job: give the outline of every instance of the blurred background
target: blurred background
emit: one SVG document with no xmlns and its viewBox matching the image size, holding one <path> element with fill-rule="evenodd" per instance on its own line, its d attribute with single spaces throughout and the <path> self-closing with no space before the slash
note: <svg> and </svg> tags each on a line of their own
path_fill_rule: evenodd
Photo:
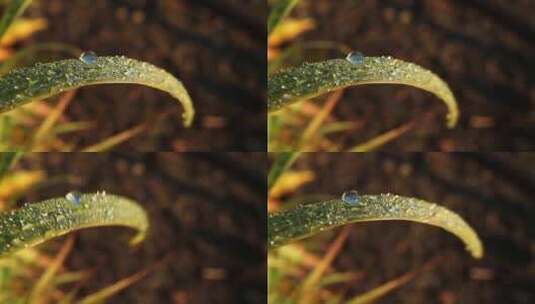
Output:
<svg viewBox="0 0 535 304">
<path fill-rule="evenodd" d="M 123 55 L 151 63 L 168 71 L 182 81 L 193 99 L 197 114 L 192 129 L 185 129 L 181 124 L 181 108 L 174 99 L 164 93 L 137 85 L 103 85 L 79 89 L 59 120 L 61 136 L 38 148 L 42 151 L 76 149 L 86 147 L 127 130 L 129 139 L 116 146 L 114 150 L 162 151 L 264 151 L 266 127 L 265 97 L 266 75 L 265 1 L 203 0 L 196 1 L 180 0 L 115 0 L 76 1 L 48 0 L 33 2 L 23 16 L 28 21 L 21 26 L 23 35 L 15 35 L 14 41 L 7 41 L 0 52 L 0 59 L 7 59 L 17 51 L 50 43 L 61 43 L 86 51 L 91 50 L 100 55 Z M 45 103 L 26 107 L 33 115 L 20 115 L 17 122 L 20 126 L 16 141 L 20 142 L 24 128 L 35 130 L 44 116 L 51 111 L 56 103 L 53 99 Z M 77 57 L 80 53 L 64 46 L 55 48 L 54 52 L 35 52 L 22 63 L 26 65 L 38 61 Z"/>
<path fill-rule="evenodd" d="M 145 154 L 115 153 L 37 153 L 25 155 L 1 182 L 0 201 L 3 210 L 54 197 L 63 196 L 72 189 L 87 192 L 104 191 L 136 199 L 148 212 L 151 232 L 139 248 L 128 247 L 128 240 L 133 234 L 132 230 L 116 227 L 92 228 L 76 232 L 74 245 L 43 300 L 48 299 L 48 303 L 58 303 L 72 291 L 79 289 L 77 296 L 87 295 L 131 275 L 146 270 L 150 271 L 108 302 L 115 303 L 266 303 L 265 242 L 266 238 L 265 177 L 267 162 L 265 153 L 196 154 L 154 153 Z M 59 246 L 65 243 L 65 236 L 38 246 L 36 256 L 29 261 L 20 259 L 13 266 L 4 259 L 0 260 L 0 287 L 14 294 L 23 294 L 30 289 L 57 254 Z M 158 263 L 164 263 L 157 267 L 152 267 Z M 66 273 L 70 279 L 65 281 Z"/>
<path fill-rule="evenodd" d="M 316 61 L 344 57 L 349 50 L 357 50 L 369 56 L 388 55 L 416 63 L 438 74 L 449 84 L 457 99 L 461 113 L 460 124 L 454 130 L 447 130 L 444 124 L 445 106 L 431 94 L 407 86 L 375 85 L 362 86 L 346 89 L 321 131 L 330 133 L 323 148 L 339 144 L 346 147 L 359 144 L 390 130 L 399 130 L 397 138 L 383 148 L 384 150 L 427 151 L 526 151 L 535 149 L 534 131 L 535 125 L 535 57 L 535 22 L 532 16 L 535 11 L 535 2 L 530 0 L 509 1 L 505 0 L 367 0 L 314 1 L 302 0 L 293 10 L 282 34 L 270 40 L 270 65 L 285 57 L 285 65 L 296 65 L 306 61 Z M 314 102 L 302 107 L 300 114 L 287 119 L 286 133 L 305 117 L 321 111 L 323 103 Z M 401 127 L 409 125 L 409 130 Z"/>
<path fill-rule="evenodd" d="M 533 303 L 535 299 L 533 283 L 535 277 L 534 250 L 535 231 L 532 224 L 535 217 L 533 202 L 535 198 L 535 176 L 532 169 L 535 164 L 535 153 L 401 153 L 305 153 L 298 158 L 292 168 L 283 175 L 270 194 L 270 211 L 294 203 L 312 202 L 340 196 L 344 191 L 354 189 L 363 194 L 390 193 L 422 199 L 442 205 L 456 212 L 470 224 L 480 236 L 485 248 L 485 256 L 480 260 L 473 259 L 458 239 L 443 230 L 425 225 L 400 221 L 373 222 L 350 225 L 348 236 L 320 281 L 317 303 L 345 303 L 344 299 L 369 291 L 387 282 L 395 286 L 379 303 Z M 297 242 L 292 252 L 298 252 L 301 258 L 280 270 L 284 278 L 270 284 L 275 292 L 287 295 L 307 277 L 335 246 L 334 239 L 344 233 L 343 227 Z"/>
</svg>

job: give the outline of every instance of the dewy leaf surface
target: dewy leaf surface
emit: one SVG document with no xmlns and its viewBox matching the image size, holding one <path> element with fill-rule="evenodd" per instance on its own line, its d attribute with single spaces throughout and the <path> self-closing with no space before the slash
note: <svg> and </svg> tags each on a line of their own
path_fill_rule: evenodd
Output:
<svg viewBox="0 0 535 304">
<path fill-rule="evenodd" d="M 268 216 L 268 247 L 272 249 L 313 235 L 325 230 L 352 223 L 367 221 L 404 220 L 418 222 L 439 227 L 455 235 L 464 242 L 468 251 L 476 258 L 481 258 L 483 254 L 482 244 L 474 230 L 457 214 L 441 206 L 418 199 L 389 194 L 359 196 L 357 204 L 349 204 L 340 199 L 302 205 L 293 209 L 277 213 L 273 213 Z"/>
<path fill-rule="evenodd" d="M 122 83 L 139 84 L 151 87 L 167 92 L 179 101 L 184 108 L 183 119 L 185 126 L 191 126 L 194 114 L 194 110 L 190 96 L 180 81 L 166 71 L 151 64 L 120 56 L 109 56 L 96 57 L 92 63 L 86 63 L 81 60 L 71 59 L 47 63 L 39 63 L 32 67 L 13 70 L 0 78 L 0 112 L 9 111 L 19 106 L 37 99 L 43 99 L 65 91 L 89 85 L 102 84 Z"/>
<path fill-rule="evenodd" d="M 0 256 L 24 248 L 36 245 L 58 236 L 83 228 L 103 226 L 125 226 L 138 230 L 137 235 L 131 240 L 131 244 L 136 244 L 144 239 L 149 226 L 147 215 L 140 205 L 133 201 L 124 197 L 100 193 L 81 194 L 79 202 L 75 203 L 65 198 L 56 198 L 37 203 L 26 204 L 22 208 L 0 214 Z"/>
<path fill-rule="evenodd" d="M 415 64 L 392 58 L 384 57 L 363 57 L 362 63 L 355 63 L 342 59 L 335 59 L 313 63 L 306 63 L 300 66 L 284 70 L 268 78 L 268 108 L 269 112 L 275 111 L 298 101 L 319 96 L 329 92 L 350 86 L 369 84 L 401 84 L 416 87 L 432 93 L 442 100 L 448 108 L 447 125 L 451 128 L 456 125 L 458 118 L 458 110 L 455 98 L 448 85 L 434 73 Z"/>
</svg>

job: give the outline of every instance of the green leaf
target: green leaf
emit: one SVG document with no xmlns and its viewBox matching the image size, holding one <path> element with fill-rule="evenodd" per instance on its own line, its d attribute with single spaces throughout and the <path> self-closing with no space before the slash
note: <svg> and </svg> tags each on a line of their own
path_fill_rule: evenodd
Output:
<svg viewBox="0 0 535 304">
<path fill-rule="evenodd" d="M 268 112 L 273 112 L 298 101 L 319 96 L 329 92 L 350 86 L 369 84 L 403 84 L 419 88 L 432 93 L 442 100 L 448 108 L 447 125 L 451 128 L 456 125 L 458 118 L 458 110 L 456 100 L 448 85 L 434 73 L 415 64 L 388 57 L 364 57 L 363 62 L 359 64 L 352 63 L 343 59 L 336 59 L 313 63 L 306 63 L 300 66 L 284 70 L 268 78 Z"/>
<path fill-rule="evenodd" d="M 268 215 L 268 247 L 272 249 L 313 235 L 325 230 L 352 223 L 367 221 L 398 220 L 404 220 L 418 222 L 439 227 L 455 235 L 464 242 L 468 251 L 476 258 L 481 258 L 483 254 L 482 244 L 474 230 L 457 214 L 441 206 L 418 199 L 389 194 L 382 194 L 378 195 L 365 195 L 359 196 L 358 203 L 350 204 L 338 199 L 303 205 L 290 210 Z"/>
<path fill-rule="evenodd" d="M 287 16 L 291 11 L 295 5 L 300 1 L 298 0 L 279 0 L 274 6 L 269 16 L 267 25 L 268 31 L 268 35 L 273 31 L 283 18 Z"/>
<path fill-rule="evenodd" d="M 0 112 L 5 112 L 37 99 L 43 99 L 65 91 L 89 85 L 119 83 L 126 83 L 139 84 L 151 87 L 167 92 L 179 101 L 184 108 L 183 119 L 185 126 L 191 126 L 194 114 L 194 110 L 190 96 L 180 81 L 167 72 L 151 64 L 120 56 L 113 56 L 109 57 L 96 57 L 95 63 L 85 63 L 81 60 L 71 59 L 47 63 L 38 63 L 33 67 L 14 70 L 0 78 Z"/>
<path fill-rule="evenodd" d="M 37 203 L 26 204 L 22 208 L 0 214 L 0 256 L 28 247 L 36 245 L 78 229 L 102 226 L 124 226 L 138 230 L 137 235 L 129 242 L 135 245 L 144 239 L 149 225 L 146 213 L 138 203 L 124 197 L 96 192 L 98 193 L 81 194 L 79 203 L 74 203 L 62 197 L 47 200 Z"/>
<path fill-rule="evenodd" d="M 23 13 L 24 11 L 33 0 L 11 0 L 10 4 L 6 9 L 0 21 L 0 39 L 1 39 L 15 19 Z"/>
</svg>

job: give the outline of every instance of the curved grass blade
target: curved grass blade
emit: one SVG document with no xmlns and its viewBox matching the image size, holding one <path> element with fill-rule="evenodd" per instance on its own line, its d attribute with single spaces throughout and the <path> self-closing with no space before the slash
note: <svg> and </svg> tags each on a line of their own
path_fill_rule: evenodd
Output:
<svg viewBox="0 0 535 304">
<path fill-rule="evenodd" d="M 288 15 L 296 4 L 300 1 L 298 0 L 278 0 L 271 12 L 269 16 L 267 25 L 268 31 L 268 35 L 275 29 L 282 19 Z"/>
<path fill-rule="evenodd" d="M 482 244 L 474 230 L 457 214 L 441 206 L 418 199 L 389 194 L 367 195 L 359 196 L 358 203 L 350 204 L 338 199 L 310 204 L 306 204 L 284 212 L 270 214 L 268 218 L 268 247 L 272 249 L 300 239 L 308 237 L 325 230 L 352 223 L 365 221 L 404 220 L 418 222 L 439 227 L 455 235 L 464 242 L 468 251 L 476 258 L 481 258 L 483 254 Z"/>
<path fill-rule="evenodd" d="M 16 18 L 21 15 L 28 6 L 33 0 L 11 0 L 10 4 L 6 9 L 0 21 L 0 39 L 1 39 L 9 27 Z"/>
<path fill-rule="evenodd" d="M 64 198 L 56 198 L 37 203 L 27 204 L 19 209 L 0 214 L 0 256 L 28 247 L 36 245 L 78 229 L 102 226 L 124 226 L 138 230 L 136 236 L 131 239 L 130 244 L 137 244 L 144 239 L 149 226 L 146 212 L 135 201 L 119 196 L 99 193 L 81 194 L 79 203 L 74 203 Z"/>
<path fill-rule="evenodd" d="M 358 64 L 352 63 L 348 60 L 336 59 L 313 63 L 306 63 L 300 66 L 282 71 L 268 78 L 268 111 L 273 112 L 298 101 L 319 96 L 331 91 L 351 86 L 367 84 L 402 84 L 416 87 L 434 94 L 444 102 L 448 108 L 447 123 L 448 127 L 453 128 L 456 124 L 459 116 L 456 100 L 448 85 L 434 73 L 415 64 L 392 58 L 393 57 L 364 57 L 362 63 Z"/>
<path fill-rule="evenodd" d="M 43 99 L 65 91 L 89 85 L 102 84 L 122 83 L 139 84 L 151 87 L 167 92 L 179 101 L 184 108 L 183 118 L 184 126 L 191 126 L 194 114 L 194 110 L 190 96 L 180 81 L 166 71 L 151 64 L 120 56 L 104 57 L 96 57 L 93 63 L 86 63 L 80 60 L 71 59 L 47 63 L 38 63 L 33 67 L 14 70 L 0 78 L 0 113 L 7 111 L 36 99 Z"/>
</svg>

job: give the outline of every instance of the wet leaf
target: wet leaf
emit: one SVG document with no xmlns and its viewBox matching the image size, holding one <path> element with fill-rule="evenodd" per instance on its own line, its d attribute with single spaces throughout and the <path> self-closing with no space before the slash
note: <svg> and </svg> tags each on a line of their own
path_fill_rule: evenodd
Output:
<svg viewBox="0 0 535 304">
<path fill-rule="evenodd" d="M 47 63 L 38 63 L 33 67 L 14 70 L 0 78 L 0 112 L 8 111 L 31 101 L 49 97 L 65 91 L 89 85 L 101 84 L 124 83 L 139 84 L 151 87 L 167 92 L 179 101 L 184 108 L 183 119 L 185 126 L 191 126 L 194 114 L 194 110 L 190 96 L 180 81 L 166 71 L 151 64 L 120 56 L 113 56 L 109 57 L 93 57 L 91 63 L 87 63 L 81 60 L 71 59 Z"/>
<path fill-rule="evenodd" d="M 464 242 L 468 251 L 476 258 L 481 258 L 483 254 L 482 244 L 474 230 L 457 214 L 441 206 L 418 199 L 389 194 L 367 195 L 358 196 L 355 203 L 350 204 L 342 200 L 338 199 L 303 205 L 287 211 L 270 214 L 268 218 L 268 247 L 272 249 L 313 235 L 325 230 L 352 223 L 368 221 L 399 220 L 404 220 L 423 223 L 439 227 L 455 235 Z"/>
<path fill-rule="evenodd" d="M 298 101 L 319 96 L 329 92 L 350 86 L 369 84 L 403 84 L 419 88 L 432 93 L 442 100 L 448 108 L 447 125 L 451 128 L 456 125 L 458 118 L 458 110 L 456 100 L 448 85 L 434 73 L 415 64 L 388 57 L 363 57 L 361 62 L 355 63 L 342 59 L 336 59 L 313 63 L 306 63 L 300 66 L 284 70 L 268 78 L 268 112 L 273 112 Z"/>
<path fill-rule="evenodd" d="M 22 208 L 0 214 L 0 256 L 28 247 L 34 246 L 56 237 L 63 235 L 75 230 L 91 227 L 106 226 L 124 226 L 138 230 L 136 236 L 131 240 L 131 244 L 139 243 L 144 239 L 149 225 L 146 213 L 138 203 L 124 197 L 100 193 L 81 194 L 74 202 L 63 197 L 46 200 L 42 202 L 26 204 Z"/>
</svg>

